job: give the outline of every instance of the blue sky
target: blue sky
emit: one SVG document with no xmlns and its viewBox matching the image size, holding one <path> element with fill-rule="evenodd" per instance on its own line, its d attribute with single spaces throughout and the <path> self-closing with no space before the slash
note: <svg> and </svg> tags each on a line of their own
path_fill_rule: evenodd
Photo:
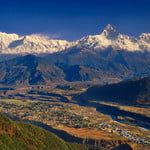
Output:
<svg viewBox="0 0 150 150">
<path fill-rule="evenodd" d="M 15 33 L 22 35 L 37 33 L 49 35 L 50 37 L 60 39 L 65 39 L 70 41 L 78 39 L 85 35 L 92 34 L 97 34 L 101 32 L 104 27 L 108 24 L 112 24 L 119 32 L 133 36 L 137 36 L 143 32 L 150 32 L 150 0 L 0 0 L 0 32 Z"/>
</svg>

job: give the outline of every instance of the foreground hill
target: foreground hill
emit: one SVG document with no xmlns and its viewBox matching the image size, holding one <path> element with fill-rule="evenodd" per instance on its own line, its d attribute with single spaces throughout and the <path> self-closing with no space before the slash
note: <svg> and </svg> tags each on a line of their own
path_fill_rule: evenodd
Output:
<svg viewBox="0 0 150 150">
<path fill-rule="evenodd" d="M 150 77 L 144 77 L 146 78 L 138 79 L 134 79 L 118 83 L 119 84 L 113 84 L 101 86 L 99 85 L 94 86 L 90 88 L 84 93 L 82 93 L 79 97 L 78 95 L 78 99 L 87 100 L 92 100 L 105 101 L 116 102 L 122 104 L 127 104 L 131 105 L 136 104 L 146 104 L 144 105 L 150 104 Z"/>
<path fill-rule="evenodd" d="M 101 150 L 101 148 L 97 148 L 93 146 L 79 145 L 80 144 L 71 143 L 67 143 L 55 135 L 43 129 L 32 125 L 27 123 L 20 122 L 16 122 L 12 121 L 6 117 L 4 115 L 0 114 L 0 149 L 11 150 L 55 150 Z"/>
</svg>

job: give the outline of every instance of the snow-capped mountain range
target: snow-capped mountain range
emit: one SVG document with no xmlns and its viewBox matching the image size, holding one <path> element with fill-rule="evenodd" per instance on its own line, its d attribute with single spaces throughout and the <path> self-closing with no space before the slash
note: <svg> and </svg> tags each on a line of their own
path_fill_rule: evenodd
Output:
<svg viewBox="0 0 150 150">
<path fill-rule="evenodd" d="M 51 40 L 43 36 L 37 34 L 22 36 L 20 36 L 16 34 L 9 34 L 1 32 L 0 33 L 0 53 L 3 54 L 12 54 L 41 53 L 52 53 L 62 51 L 68 48 L 69 48 L 80 45 L 90 49 L 98 49 L 103 50 L 109 47 L 112 47 L 112 49 L 117 50 L 138 51 L 149 51 L 150 53 L 150 33 L 142 33 L 140 36 L 136 37 L 132 37 L 125 35 L 121 34 L 114 29 L 109 23 L 104 29 L 102 33 L 98 35 L 89 35 L 84 37 L 79 40 L 71 42 L 64 40 Z"/>
</svg>

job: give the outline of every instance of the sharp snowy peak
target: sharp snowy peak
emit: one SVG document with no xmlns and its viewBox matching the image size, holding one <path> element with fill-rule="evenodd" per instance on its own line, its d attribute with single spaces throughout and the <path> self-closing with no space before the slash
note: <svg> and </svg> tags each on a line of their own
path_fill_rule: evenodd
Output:
<svg viewBox="0 0 150 150">
<path fill-rule="evenodd" d="M 102 35 L 108 39 L 112 40 L 116 40 L 119 34 L 109 23 L 105 28 L 102 33 Z"/>
<path fill-rule="evenodd" d="M 89 35 L 82 38 L 78 41 L 78 43 L 87 47 L 87 48 L 100 49 L 105 49 L 109 47 L 111 47 L 115 50 L 120 50 L 137 51 L 146 51 L 144 50 L 150 51 L 150 33 L 143 33 L 138 37 L 130 37 L 126 35 L 121 34 L 114 29 L 109 23 L 104 29 L 102 33 L 98 35 Z"/>
<path fill-rule="evenodd" d="M 65 40 L 51 40 L 46 37 L 36 34 L 24 36 L 19 36 L 16 34 L 14 34 L 0 33 L 0 53 L 3 54 L 13 54 L 32 53 L 52 53 L 62 51 L 66 49 L 71 47 L 80 45 L 88 48 L 95 49 L 103 50 L 109 47 L 111 47 L 115 50 L 139 51 L 150 51 L 150 33 L 143 33 L 138 37 L 132 37 L 125 35 L 121 34 L 114 29 L 109 23 L 104 29 L 101 34 L 97 35 L 89 35 L 84 37 L 79 40 L 73 42 L 69 42 Z"/>
</svg>

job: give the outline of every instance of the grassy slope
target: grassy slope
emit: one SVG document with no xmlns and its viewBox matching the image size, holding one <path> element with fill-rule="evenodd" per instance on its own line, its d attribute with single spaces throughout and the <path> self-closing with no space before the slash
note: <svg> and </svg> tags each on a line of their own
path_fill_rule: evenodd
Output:
<svg viewBox="0 0 150 150">
<path fill-rule="evenodd" d="M 0 114 L 0 149 L 5 150 L 49 150 L 100 150 L 100 148 L 92 147 L 94 146 L 81 145 L 73 143 L 67 143 L 55 135 L 43 129 L 32 125 L 27 123 L 20 122 L 16 122 L 12 121 L 6 117 L 4 115 Z"/>
</svg>

